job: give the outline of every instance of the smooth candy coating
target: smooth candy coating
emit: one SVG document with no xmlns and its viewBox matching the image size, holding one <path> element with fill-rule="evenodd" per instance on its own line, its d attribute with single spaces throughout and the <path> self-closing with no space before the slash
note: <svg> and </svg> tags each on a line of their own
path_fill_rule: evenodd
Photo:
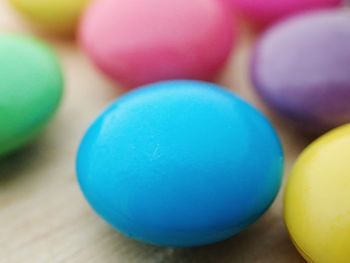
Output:
<svg viewBox="0 0 350 263">
<path fill-rule="evenodd" d="M 0 35 L 0 138 L 0 157 L 6 155 L 24 145 L 34 138 L 43 128 L 56 110 L 62 95 L 63 83 L 61 70 L 56 56 L 51 49 L 41 42 L 35 39 L 28 37 L 13 35 Z"/>
<path fill-rule="evenodd" d="M 279 141 L 268 121 L 254 108 L 231 93 L 213 84 L 188 81 L 174 81 L 155 84 L 139 89 L 124 96 L 113 103 L 92 125 L 87 132 L 80 146 L 77 162 L 78 179 L 85 196 L 97 213 L 117 229 L 129 237 L 149 243 L 184 247 L 202 245 L 229 238 L 254 222 L 263 214 L 273 201 L 279 189 L 282 174 L 283 158 Z"/>
<path fill-rule="evenodd" d="M 225 63 L 230 53 L 236 34 L 232 16 L 218 0 L 178 0 L 174 1 L 154 0 L 97 0 L 88 9 L 83 19 L 80 31 L 80 41 L 84 49 L 96 65 L 111 78 L 128 88 L 134 87 L 162 80 L 181 79 L 194 79 L 209 80 L 215 77 Z"/>
<path fill-rule="evenodd" d="M 48 30 L 55 31 L 63 33 L 72 33 L 75 29 L 81 14 L 86 5 L 91 1 L 89 0 L 9 0 L 23 15 L 34 23 L 41 28 Z"/>
<path fill-rule="evenodd" d="M 322 9 L 341 6 L 342 0 L 224 0 L 233 5 L 233 7 L 241 13 L 252 22 L 260 27 L 262 27 L 294 14 L 313 10 Z"/>
<path fill-rule="evenodd" d="M 350 262 L 350 213 L 350 124 L 348 124 L 329 133 L 319 139 L 305 150 L 297 162 L 291 173 L 287 186 L 285 196 L 285 221 L 291 236 L 298 249 L 303 255 L 308 262 L 325 263 L 333 262 L 342 263 L 346 263 Z"/>
<path fill-rule="evenodd" d="M 255 49 L 251 70 L 251 76 L 257 90 L 270 106 L 282 115 L 297 123 L 306 129 L 315 132 L 319 132 L 333 128 L 350 121 L 350 11 L 322 11 L 291 19 L 269 30 L 260 40 Z"/>
</svg>

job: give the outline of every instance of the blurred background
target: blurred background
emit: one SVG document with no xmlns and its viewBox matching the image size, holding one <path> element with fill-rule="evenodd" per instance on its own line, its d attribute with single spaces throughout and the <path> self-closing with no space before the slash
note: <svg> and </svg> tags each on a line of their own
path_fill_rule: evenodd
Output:
<svg viewBox="0 0 350 263">
<path fill-rule="evenodd" d="M 63 68 L 65 79 L 65 92 L 63 101 L 58 113 L 39 138 L 19 152 L 0 161 L 0 262 L 81 262 L 176 263 L 209 263 L 213 262 L 227 263 L 231 262 L 288 263 L 305 262 L 298 253 L 290 241 L 282 219 L 282 191 L 274 204 L 264 216 L 253 226 L 227 241 L 204 247 L 189 249 L 162 248 L 142 244 L 124 237 L 115 231 L 93 213 L 83 197 L 76 182 L 75 167 L 76 150 L 86 128 L 109 103 L 125 91 L 98 70 L 81 50 L 74 37 L 53 34 L 37 29 L 30 24 L 4 0 L 0 0 L 0 32 L 20 33 L 34 35 L 48 42 L 57 52 Z M 240 19 L 239 23 L 240 35 L 237 46 L 227 64 L 215 82 L 239 94 L 263 111 L 275 126 L 282 140 L 286 157 L 286 175 L 299 154 L 314 138 L 305 135 L 286 123 L 268 109 L 252 89 L 248 74 L 249 59 L 254 42 L 259 34 L 259 29 L 253 28 Z"/>
</svg>

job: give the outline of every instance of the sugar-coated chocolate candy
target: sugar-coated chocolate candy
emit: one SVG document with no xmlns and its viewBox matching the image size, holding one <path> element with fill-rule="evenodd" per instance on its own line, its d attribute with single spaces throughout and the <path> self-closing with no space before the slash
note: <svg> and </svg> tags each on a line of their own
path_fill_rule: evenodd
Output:
<svg viewBox="0 0 350 263">
<path fill-rule="evenodd" d="M 274 109 L 282 115 L 308 130 L 315 132 L 322 132 L 350 121 L 350 14 L 348 10 L 341 11 L 320 11 L 296 17 L 277 25 L 264 34 L 256 46 L 252 60 L 251 75 L 254 85 L 264 100 Z"/>
<path fill-rule="evenodd" d="M 1 34 L 0 37 L 0 146 L 0 158 L 12 152 L 31 141 L 43 129 L 58 107 L 62 95 L 63 85 L 63 81 L 61 69 L 57 58 L 54 52 L 45 44 L 40 41 L 30 37 L 15 35 Z"/>
<path fill-rule="evenodd" d="M 296 163 L 289 178 L 285 195 L 285 221 L 291 237 L 297 248 L 308 262 L 327 263 L 331 262 L 342 263 L 346 263 L 350 262 L 350 237 L 349 233 L 350 227 L 350 190 L 350 123 L 331 132 L 319 139 L 306 149 L 302 154 Z"/>
<path fill-rule="evenodd" d="M 97 0 L 86 11 L 80 29 L 80 41 L 87 54 L 98 67 L 111 78 L 127 88 L 131 88 L 161 80 L 182 79 L 192 79 L 209 80 L 215 77 L 223 66 L 228 58 L 236 37 L 236 29 L 232 15 L 218 0 L 178 0 L 174 1 L 154 0 Z"/>
<path fill-rule="evenodd" d="M 149 243 L 160 245 L 186 247 L 207 244 L 229 238 L 253 223 L 263 214 L 273 201 L 280 186 L 283 167 L 283 155 L 278 137 L 266 118 L 250 105 L 230 92 L 208 83 L 191 81 L 169 81 L 150 85 L 131 92 L 118 99 L 101 114 L 88 130 L 80 146 L 77 159 L 77 170 L 79 183 L 85 196 L 95 211 L 114 227 L 129 237 Z"/>
<path fill-rule="evenodd" d="M 232 5 L 234 9 L 240 13 L 250 21 L 260 28 L 268 25 L 277 21 L 293 15 L 314 10 L 331 8 L 340 6 L 343 0 L 222 0 L 227 2 Z"/>
<path fill-rule="evenodd" d="M 36 25 L 37 27 L 54 32 L 63 33 L 72 33 L 75 29 L 79 20 L 81 14 L 86 6 L 91 0 L 9 0 L 9 2 L 13 4 L 21 14 Z"/>
</svg>

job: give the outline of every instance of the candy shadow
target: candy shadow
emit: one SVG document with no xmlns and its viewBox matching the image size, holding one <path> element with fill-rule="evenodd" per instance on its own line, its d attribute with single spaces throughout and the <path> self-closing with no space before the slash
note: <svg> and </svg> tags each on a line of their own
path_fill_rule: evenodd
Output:
<svg viewBox="0 0 350 263">
<path fill-rule="evenodd" d="M 41 149 L 40 144 L 41 139 L 36 139 L 31 143 L 23 148 L 0 159 L 0 192 L 1 188 L 5 188 L 11 184 L 15 183 L 15 181 L 27 176 L 27 172 L 30 168 L 39 166 L 41 161 L 40 156 L 44 154 Z M 35 176 L 34 172 L 30 173 Z"/>
<path fill-rule="evenodd" d="M 279 262 L 290 263 L 306 263 L 294 247 L 287 234 L 283 222 L 279 216 L 268 213 L 253 226 L 228 240 L 211 245 L 192 248 L 178 248 L 160 247 L 141 243 L 127 238 L 116 232 L 110 227 L 107 234 L 112 237 L 108 240 L 115 243 L 114 251 L 109 251 L 113 254 L 118 246 L 119 248 L 118 256 L 125 258 L 132 254 L 132 262 L 191 263 L 228 263 L 235 262 L 246 263 L 250 262 L 271 263 Z"/>
</svg>

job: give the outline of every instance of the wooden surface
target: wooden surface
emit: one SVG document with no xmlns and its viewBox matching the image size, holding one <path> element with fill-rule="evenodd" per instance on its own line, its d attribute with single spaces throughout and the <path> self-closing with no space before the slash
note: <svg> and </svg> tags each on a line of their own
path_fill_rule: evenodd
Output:
<svg viewBox="0 0 350 263">
<path fill-rule="evenodd" d="M 282 218 L 282 191 L 273 206 L 262 219 L 250 228 L 232 239 L 214 245 L 192 249 L 180 249 L 162 248 L 141 244 L 123 237 L 112 229 L 94 214 L 83 198 L 75 179 L 75 155 L 80 139 L 88 125 L 107 104 L 122 92 L 103 76 L 97 72 L 72 40 L 43 37 L 53 45 L 59 54 L 65 71 L 66 89 L 64 100 L 58 114 L 38 140 L 17 154 L 0 162 L 0 262 L 9 263 L 25 262 L 36 263 L 59 262 L 110 263 L 114 262 L 141 263 L 229 263 L 233 262 L 244 263 L 252 262 L 267 263 L 295 263 L 304 262 L 293 247 L 286 232 Z M 247 67 L 252 37 L 247 36 L 241 41 L 236 52 L 218 82 L 237 92 L 265 111 L 276 126 L 282 138 L 287 160 L 286 169 L 287 174 L 298 153 L 310 142 L 306 138 L 294 131 L 280 120 L 269 113 L 251 90 L 247 76 Z M 0 32 L 25 32 L 34 34 L 24 21 L 7 5 L 4 0 L 0 0 Z"/>
</svg>

